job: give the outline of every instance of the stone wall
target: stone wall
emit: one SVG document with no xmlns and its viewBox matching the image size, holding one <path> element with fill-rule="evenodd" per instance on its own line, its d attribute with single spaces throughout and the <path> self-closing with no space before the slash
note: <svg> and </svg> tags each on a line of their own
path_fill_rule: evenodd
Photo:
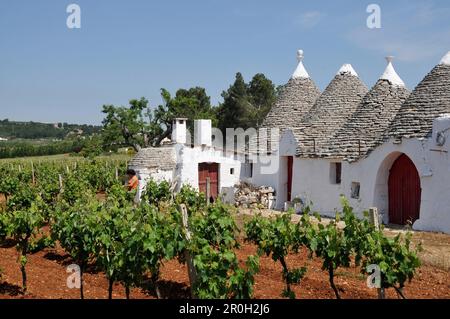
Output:
<svg viewBox="0 0 450 319">
<path fill-rule="evenodd" d="M 259 208 L 270 209 L 274 208 L 275 198 L 275 191 L 273 187 L 267 186 L 260 186 L 258 187 L 246 182 L 242 182 L 239 186 L 238 184 L 235 194 L 235 203 L 236 207 L 249 208 Z"/>
</svg>

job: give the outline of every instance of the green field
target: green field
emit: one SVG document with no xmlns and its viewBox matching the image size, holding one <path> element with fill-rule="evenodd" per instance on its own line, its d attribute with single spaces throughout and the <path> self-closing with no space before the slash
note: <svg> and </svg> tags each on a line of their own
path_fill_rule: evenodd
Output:
<svg viewBox="0 0 450 319">
<path fill-rule="evenodd" d="M 85 158 L 78 156 L 72 156 L 69 154 L 60 154 L 56 155 L 41 156 L 31 157 L 26 157 L 14 158 L 0 159 L 0 163 L 17 163 L 24 162 L 22 163 L 30 162 L 34 162 L 39 163 L 37 162 L 66 161 L 84 161 Z M 108 159 L 112 161 L 128 161 L 134 156 L 126 154 L 114 153 L 110 155 L 104 155 L 96 157 L 96 159 L 104 160 Z"/>
</svg>

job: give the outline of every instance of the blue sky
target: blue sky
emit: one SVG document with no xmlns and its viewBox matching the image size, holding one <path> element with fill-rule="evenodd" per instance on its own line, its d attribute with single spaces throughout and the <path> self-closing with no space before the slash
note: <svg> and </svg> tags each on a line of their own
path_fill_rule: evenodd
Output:
<svg viewBox="0 0 450 319">
<path fill-rule="evenodd" d="M 278 85 L 286 83 L 296 66 L 296 49 L 303 49 L 305 53 L 305 67 L 320 88 L 324 89 L 342 64 L 351 63 L 365 83 L 371 87 L 384 70 L 386 54 L 396 56 L 394 66 L 410 90 L 439 62 L 450 47 L 450 2 L 446 0 L 438 1 L 372 1 L 228 0 L 157 1 L 141 0 L 44 0 L 36 1 L 14 0 L 0 0 L 0 118 L 53 122 L 100 123 L 102 118 L 101 108 L 103 104 L 126 105 L 129 99 L 146 96 L 154 107 L 161 102 L 159 91 L 162 86 L 174 93 L 176 89 L 197 86 L 205 87 L 213 102 L 220 102 L 220 93 L 233 82 L 235 73 L 240 71 L 248 81 L 255 73 L 262 72 Z M 382 29 L 368 29 L 366 6 L 376 2 L 381 8 Z M 68 29 L 66 8 L 71 2 L 81 6 L 81 29 Z"/>
</svg>

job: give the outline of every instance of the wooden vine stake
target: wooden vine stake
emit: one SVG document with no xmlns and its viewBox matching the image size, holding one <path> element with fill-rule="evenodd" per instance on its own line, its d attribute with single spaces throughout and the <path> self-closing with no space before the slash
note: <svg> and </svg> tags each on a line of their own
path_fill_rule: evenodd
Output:
<svg viewBox="0 0 450 319">
<path fill-rule="evenodd" d="M 371 207 L 373 208 L 369 208 L 369 218 L 372 225 L 374 225 L 375 229 L 378 230 L 380 229 L 379 220 L 379 216 L 378 211 L 376 207 Z"/>
<path fill-rule="evenodd" d="M 63 181 L 62 176 L 63 175 L 59 174 L 59 182 L 60 194 L 62 191 L 63 185 Z"/>
<path fill-rule="evenodd" d="M 378 210 L 376 207 L 372 207 L 370 208 L 369 209 L 369 220 L 372 225 L 374 225 L 374 226 L 377 231 L 380 230 L 379 217 Z M 377 288 L 378 296 L 379 299 L 385 299 L 385 290 L 382 286 L 381 288 Z"/>
<path fill-rule="evenodd" d="M 211 204 L 210 203 L 211 192 L 210 183 L 210 177 L 207 177 L 206 180 L 206 193 L 207 205 Z"/>
<path fill-rule="evenodd" d="M 185 254 L 185 258 L 188 266 L 188 272 L 190 284 L 191 296 L 192 299 L 197 299 L 197 297 L 194 290 L 195 285 L 197 281 L 197 273 L 193 262 L 193 258 L 190 253 L 189 249 L 185 249 L 184 254 Z M 188 220 L 188 214 L 186 206 L 184 204 L 180 204 L 180 208 L 182 213 L 182 224 L 185 236 L 186 241 L 189 243 L 191 240 L 192 235 L 189 229 Z"/>
<path fill-rule="evenodd" d="M 35 172 L 33 163 L 31 160 L 32 179 L 32 184 L 35 185 Z"/>
</svg>

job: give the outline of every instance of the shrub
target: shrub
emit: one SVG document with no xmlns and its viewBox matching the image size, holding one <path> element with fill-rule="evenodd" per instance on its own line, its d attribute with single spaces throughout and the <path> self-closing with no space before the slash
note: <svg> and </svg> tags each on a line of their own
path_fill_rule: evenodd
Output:
<svg viewBox="0 0 450 319">
<path fill-rule="evenodd" d="M 166 180 L 159 183 L 150 178 L 147 183 L 144 191 L 141 197 L 141 200 L 146 202 L 149 204 L 157 206 L 161 201 L 169 201 L 171 198 L 170 184 Z"/>
<path fill-rule="evenodd" d="M 16 248 L 19 253 L 20 268 L 22 275 L 22 288 L 25 293 L 27 289 L 27 282 L 26 265 L 28 260 L 27 257 L 32 250 L 31 240 L 35 238 L 43 224 L 44 220 L 41 213 L 41 209 L 39 204 L 43 201 L 36 200 L 36 201 L 32 203 L 29 209 L 25 210 L 16 210 L 8 213 L 5 221 L 7 224 L 7 235 L 13 238 L 16 243 Z"/>
<path fill-rule="evenodd" d="M 406 281 L 411 282 L 418 267 L 420 267 L 420 261 L 418 257 L 418 253 L 421 249 L 420 244 L 413 249 L 411 246 L 412 233 L 408 233 L 403 237 L 400 233 L 393 238 L 389 238 L 384 235 L 381 230 L 371 234 L 367 242 L 367 248 L 360 272 L 370 275 L 368 268 L 369 265 L 378 265 L 381 277 L 380 288 L 384 289 L 390 288 L 394 288 L 399 295 L 404 299 L 403 289 Z M 380 297 L 384 298 L 384 293 Z"/>
<path fill-rule="evenodd" d="M 299 224 L 294 224 L 291 220 L 292 213 L 279 215 L 272 219 L 264 218 L 260 216 L 256 216 L 245 225 L 246 240 L 257 245 L 259 255 L 265 254 L 270 257 L 276 262 L 280 262 L 282 269 L 282 276 L 286 286 L 282 293 L 283 297 L 295 298 L 295 293 L 291 290 L 291 285 L 300 283 L 301 279 L 304 277 L 307 270 L 305 267 L 290 269 L 285 259 L 289 253 L 298 253 L 303 243 L 301 239 L 303 230 Z M 304 222 L 303 226 L 307 225 Z"/>
</svg>

